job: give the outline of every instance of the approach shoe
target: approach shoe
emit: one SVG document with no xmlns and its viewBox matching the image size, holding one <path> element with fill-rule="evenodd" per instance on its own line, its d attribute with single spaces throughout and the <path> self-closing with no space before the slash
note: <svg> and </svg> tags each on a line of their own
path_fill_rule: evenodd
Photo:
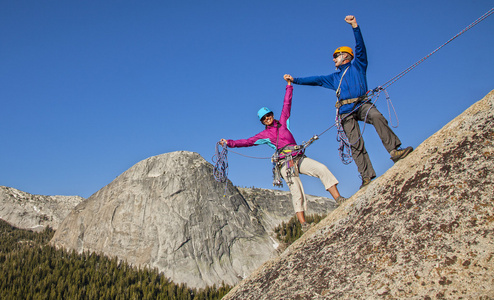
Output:
<svg viewBox="0 0 494 300">
<path fill-rule="evenodd" d="M 366 186 L 371 183 L 372 178 L 362 178 L 362 183 L 360 187 L 358 188 L 360 189 Z"/>
<path fill-rule="evenodd" d="M 413 151 L 413 147 L 410 146 L 404 149 L 396 149 L 391 151 L 390 154 L 391 155 L 390 159 L 395 163 L 399 160 L 405 158 L 409 153 Z"/>
<path fill-rule="evenodd" d="M 301 225 L 302 232 L 306 233 L 304 232 L 306 232 L 313 226 L 312 223 L 305 222 L 302 224 Z"/>
<path fill-rule="evenodd" d="M 344 203 L 344 202 L 348 199 L 341 196 L 340 196 L 336 199 L 335 200 L 337 204 L 337 206 L 339 206 Z"/>
</svg>

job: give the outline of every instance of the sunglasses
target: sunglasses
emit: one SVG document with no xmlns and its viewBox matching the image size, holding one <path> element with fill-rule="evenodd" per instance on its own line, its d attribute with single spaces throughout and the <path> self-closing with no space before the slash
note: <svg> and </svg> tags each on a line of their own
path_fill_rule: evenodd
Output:
<svg viewBox="0 0 494 300">
<path fill-rule="evenodd" d="M 264 122 L 265 121 L 267 117 L 272 117 L 273 115 L 273 113 L 269 113 L 265 115 L 261 118 L 261 122 Z"/>
<path fill-rule="evenodd" d="M 332 57 L 336 58 L 344 54 L 343 52 L 341 52 L 334 54 L 334 56 Z"/>
</svg>

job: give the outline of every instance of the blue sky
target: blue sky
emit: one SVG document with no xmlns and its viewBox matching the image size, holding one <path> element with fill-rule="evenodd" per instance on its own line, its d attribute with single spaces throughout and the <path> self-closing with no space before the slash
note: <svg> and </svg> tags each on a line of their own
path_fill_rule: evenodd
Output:
<svg viewBox="0 0 494 300">
<path fill-rule="evenodd" d="M 262 1 L 4 1 L 0 1 L 0 96 L 2 116 L 0 120 L 0 185 L 13 187 L 33 194 L 90 196 L 137 162 L 155 155 L 180 150 L 197 152 L 210 162 L 219 138 L 237 139 L 250 137 L 263 129 L 256 116 L 259 107 L 268 106 L 279 116 L 286 83 L 282 77 L 286 72 L 298 77 L 333 73 L 335 67 L 330 57 L 335 48 L 343 45 L 354 46 L 353 33 L 343 17 L 354 14 L 362 30 L 369 56 L 368 83 L 370 88 L 381 85 L 438 47 L 492 8 L 492 1 Z M 399 127 L 394 130 L 405 145 L 415 147 L 494 88 L 494 62 L 493 49 L 494 15 L 485 20 L 446 46 L 391 86 L 388 91 L 399 118 Z M 299 143 L 328 128 L 334 120 L 334 92 L 323 88 L 295 85 L 291 125 L 295 137 Z M 338 156 L 335 132 L 332 128 L 307 150 L 307 155 L 327 165 L 340 181 L 339 188 L 344 197 L 352 195 L 360 185 L 356 165 L 342 165 Z M 229 178 L 236 186 L 272 188 L 270 160 L 248 158 L 229 152 Z M 364 135 L 366 146 L 378 175 L 382 175 L 393 164 L 371 125 L 367 126 Z M 317 179 L 303 176 L 306 193 L 329 196 Z M 260 146 L 233 150 L 249 156 L 268 157 L 273 153 L 270 147 Z M 388 113 L 385 98 L 381 97 L 376 105 L 387 119 Z"/>
</svg>

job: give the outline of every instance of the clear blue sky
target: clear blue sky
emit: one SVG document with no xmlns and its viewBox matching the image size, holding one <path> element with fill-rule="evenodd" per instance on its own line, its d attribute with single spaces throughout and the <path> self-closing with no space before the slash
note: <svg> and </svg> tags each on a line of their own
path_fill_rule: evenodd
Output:
<svg viewBox="0 0 494 300">
<path fill-rule="evenodd" d="M 210 162 L 219 138 L 248 138 L 263 129 L 256 116 L 259 107 L 268 106 L 279 116 L 286 83 L 281 77 L 287 72 L 296 77 L 327 74 L 335 71 L 331 56 L 335 48 L 343 45 L 354 46 L 353 33 L 343 17 L 354 14 L 362 30 L 369 56 L 368 81 L 370 88 L 381 85 L 435 49 L 492 8 L 494 2 L 485 0 L 419 1 L 72 1 L 4 1 L 0 1 L 0 99 L 1 103 L 0 134 L 0 184 L 35 194 L 50 195 L 79 195 L 87 198 L 136 163 L 151 156 L 181 150 L 197 152 Z M 494 16 L 491 16 L 432 56 L 388 89 L 399 118 L 399 126 L 395 131 L 404 143 L 415 147 L 494 88 Z M 296 141 L 301 142 L 329 127 L 334 119 L 334 92 L 323 88 L 295 85 L 291 125 Z M 334 128 L 308 149 L 307 155 L 327 165 L 340 181 L 339 189 L 344 196 L 351 196 L 361 183 L 355 165 L 343 165 L 339 160 Z M 229 152 L 229 177 L 236 186 L 272 188 L 270 161 L 248 158 Z M 366 145 L 379 177 L 393 164 L 372 127 L 368 125 L 364 134 Z M 306 193 L 329 196 L 318 180 L 303 176 Z M 267 146 L 233 149 L 248 156 L 269 157 L 273 151 Z M 377 106 L 388 119 L 385 98 L 381 97 Z"/>
</svg>

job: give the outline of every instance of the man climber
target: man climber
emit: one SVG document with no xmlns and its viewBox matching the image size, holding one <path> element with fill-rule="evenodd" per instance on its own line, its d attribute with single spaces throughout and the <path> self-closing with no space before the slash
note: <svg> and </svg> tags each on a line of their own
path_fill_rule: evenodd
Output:
<svg viewBox="0 0 494 300">
<path fill-rule="evenodd" d="M 412 146 L 401 150 L 401 142 L 388 125 L 387 121 L 366 96 L 368 90 L 367 86 L 366 71 L 368 65 L 366 50 L 360 29 L 354 16 L 350 15 L 345 17 L 345 21 L 352 26 L 356 42 L 355 51 L 355 57 L 351 48 L 345 46 L 337 48 L 334 52 L 333 59 L 337 71 L 329 75 L 294 78 L 288 74 L 284 74 L 284 79 L 300 85 L 321 86 L 336 91 L 337 102 L 336 103 L 337 113 L 345 133 L 351 146 L 352 157 L 356 164 L 362 180 L 361 188 L 369 184 L 376 174 L 364 145 L 364 140 L 360 133 L 358 121 L 363 121 L 374 126 L 386 150 L 390 153 L 391 159 L 395 162 L 407 156 L 413 150 Z"/>
</svg>

